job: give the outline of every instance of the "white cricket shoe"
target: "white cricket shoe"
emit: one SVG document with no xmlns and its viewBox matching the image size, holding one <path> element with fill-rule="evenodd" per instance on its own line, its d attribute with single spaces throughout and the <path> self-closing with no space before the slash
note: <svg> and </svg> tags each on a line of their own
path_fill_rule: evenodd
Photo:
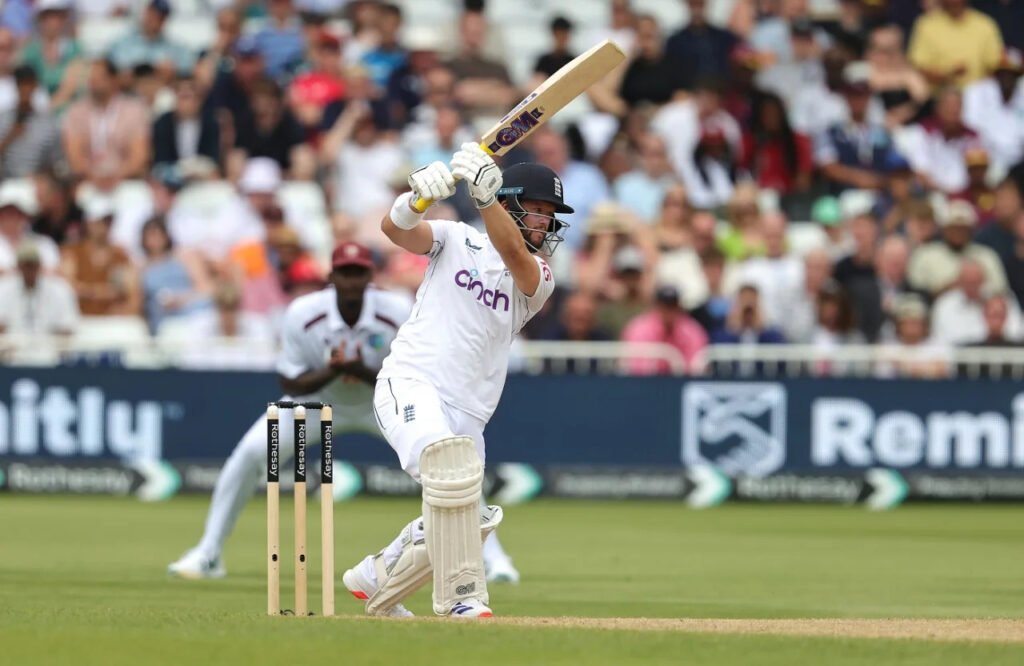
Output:
<svg viewBox="0 0 1024 666">
<path fill-rule="evenodd" d="M 370 581 L 360 572 L 358 566 L 346 571 L 343 576 L 343 582 L 345 586 L 354 597 L 363 601 L 367 601 L 377 590 L 377 586 Z M 387 613 L 387 617 L 401 618 L 414 616 L 415 615 L 400 603 L 392 607 Z"/>
<path fill-rule="evenodd" d="M 220 557 L 210 558 L 196 547 L 187 552 L 178 560 L 168 566 L 168 574 L 182 578 L 195 580 L 204 579 L 223 579 L 226 575 L 226 570 Z"/>
<path fill-rule="evenodd" d="M 520 575 L 510 559 L 506 557 L 504 558 L 499 558 L 492 562 L 485 562 L 486 574 L 486 579 L 488 583 L 495 583 L 500 584 L 504 583 L 516 585 L 520 582 Z"/>
<path fill-rule="evenodd" d="M 472 598 L 468 598 L 460 601 L 456 602 L 449 613 L 449 617 L 456 618 L 488 618 L 493 617 L 493 612 L 488 606 L 478 599 Z"/>
</svg>

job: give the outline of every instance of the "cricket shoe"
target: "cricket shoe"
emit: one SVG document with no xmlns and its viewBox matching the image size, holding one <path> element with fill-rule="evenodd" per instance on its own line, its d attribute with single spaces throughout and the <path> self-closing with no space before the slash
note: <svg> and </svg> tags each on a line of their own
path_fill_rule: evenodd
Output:
<svg viewBox="0 0 1024 666">
<path fill-rule="evenodd" d="M 520 574 L 512 563 L 511 559 L 506 557 L 499 558 L 492 562 L 485 562 L 486 576 L 487 583 L 503 584 L 501 583 L 516 585 L 520 582 Z"/>
<path fill-rule="evenodd" d="M 206 579 L 223 579 L 226 575 L 226 569 L 219 557 L 209 558 L 196 547 L 187 552 L 178 560 L 168 566 L 168 574 L 182 578 L 195 580 Z"/>
<path fill-rule="evenodd" d="M 346 571 L 343 576 L 343 582 L 345 586 L 354 597 L 365 602 L 376 592 L 377 586 L 364 576 L 358 566 Z M 387 617 L 403 618 L 408 617 L 412 617 L 415 615 L 400 603 L 388 609 Z"/>
<path fill-rule="evenodd" d="M 493 612 L 488 606 L 478 599 L 472 598 L 468 598 L 459 601 L 454 604 L 448 615 L 453 618 L 488 618 L 493 617 Z"/>
</svg>

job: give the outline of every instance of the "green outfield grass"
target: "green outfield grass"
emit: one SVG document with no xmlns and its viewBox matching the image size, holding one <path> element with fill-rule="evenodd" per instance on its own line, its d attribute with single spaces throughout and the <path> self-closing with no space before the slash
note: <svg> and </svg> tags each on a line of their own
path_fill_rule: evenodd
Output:
<svg viewBox="0 0 1024 666">
<path fill-rule="evenodd" d="M 573 626 L 511 626 L 504 624 L 265 618 L 265 527 L 262 501 L 251 504 L 225 554 L 230 576 L 225 581 L 189 582 L 167 578 L 164 567 L 198 539 L 207 499 L 187 498 L 159 504 L 110 499 L 3 497 L 0 506 L 0 664 L 285 664 L 710 664 L 1023 664 L 1024 643 L 952 642 L 912 639 L 837 638 L 592 629 Z M 882 515 L 851 507 L 729 506 L 700 513 L 672 503 L 542 502 L 508 508 L 500 533 L 525 578 L 519 587 L 492 587 L 492 605 L 500 616 L 648 617 L 653 618 L 1024 618 L 1024 510 L 1015 506 L 910 506 Z M 383 545 L 419 508 L 411 500 L 359 500 L 336 506 L 338 613 L 355 614 L 362 607 L 342 592 L 341 573 L 349 564 Z M 319 610 L 319 522 L 315 502 L 310 502 L 310 606 Z M 283 518 L 283 604 L 291 605 L 290 521 Z M 409 605 L 418 614 L 429 614 L 429 594 L 421 592 Z"/>
</svg>

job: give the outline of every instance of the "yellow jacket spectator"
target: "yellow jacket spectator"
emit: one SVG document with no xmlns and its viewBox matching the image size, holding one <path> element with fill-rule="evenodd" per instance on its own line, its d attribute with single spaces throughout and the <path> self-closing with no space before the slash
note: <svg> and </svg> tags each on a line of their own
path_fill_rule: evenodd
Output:
<svg viewBox="0 0 1024 666">
<path fill-rule="evenodd" d="M 952 83 L 961 86 L 986 77 L 998 62 L 1002 53 L 1003 43 L 999 28 L 990 17 L 969 7 L 969 0 L 942 0 L 940 7 L 919 17 L 914 25 L 909 47 L 909 57 L 912 64 L 920 70 L 934 87 Z"/>
</svg>

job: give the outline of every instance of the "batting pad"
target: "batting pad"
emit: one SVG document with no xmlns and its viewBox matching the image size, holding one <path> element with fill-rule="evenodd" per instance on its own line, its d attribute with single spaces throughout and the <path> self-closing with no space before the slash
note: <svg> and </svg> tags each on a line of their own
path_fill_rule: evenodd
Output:
<svg viewBox="0 0 1024 666">
<path fill-rule="evenodd" d="M 483 466 L 470 437 L 453 437 L 430 444 L 424 449 L 420 459 L 420 472 L 423 491 L 424 534 L 434 579 L 433 609 L 437 615 L 448 615 L 455 602 L 468 598 L 475 598 L 486 604 L 488 600 L 482 555 L 480 498 L 482 492 Z"/>
</svg>

